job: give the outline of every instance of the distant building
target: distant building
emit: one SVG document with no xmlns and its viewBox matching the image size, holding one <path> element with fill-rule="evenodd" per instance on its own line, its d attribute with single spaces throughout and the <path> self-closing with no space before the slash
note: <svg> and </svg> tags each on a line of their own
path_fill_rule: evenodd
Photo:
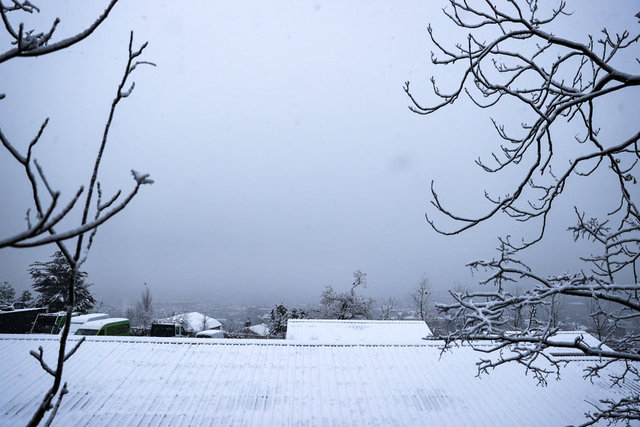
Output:
<svg viewBox="0 0 640 427">
<path fill-rule="evenodd" d="M 255 338 L 259 339 L 263 338 L 267 338 L 269 334 L 269 329 L 268 325 L 264 324 L 252 325 L 252 327 L 249 322 L 250 326 L 246 326 L 236 333 L 234 334 L 234 338 Z"/>
<path fill-rule="evenodd" d="M 247 328 L 258 336 L 263 337 L 267 337 L 269 334 L 269 327 L 267 324 L 261 323 L 263 324 L 254 325 Z"/>
<path fill-rule="evenodd" d="M 424 342 L 424 338 L 433 335 L 425 321 L 413 320 L 345 320 L 323 319 L 288 319 L 286 340 L 317 342 L 322 343 L 342 343 L 357 344 L 364 343 L 387 344 L 418 344 Z"/>
</svg>

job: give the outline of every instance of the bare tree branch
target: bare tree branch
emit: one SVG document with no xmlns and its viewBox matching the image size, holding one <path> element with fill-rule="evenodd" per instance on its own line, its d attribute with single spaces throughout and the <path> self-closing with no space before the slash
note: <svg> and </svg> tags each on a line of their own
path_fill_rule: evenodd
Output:
<svg viewBox="0 0 640 427">
<path fill-rule="evenodd" d="M 27 230 L 0 239 L 0 249 L 10 247 L 31 247 L 55 244 L 70 267 L 72 278 L 67 285 L 66 316 L 59 343 L 57 361 L 55 369 L 45 363 L 42 346 L 38 352 L 32 351 L 31 355 L 39 361 L 41 368 L 54 377 L 53 383 L 45 395 L 29 423 L 30 426 L 39 425 L 46 413 L 52 409 L 46 425 L 52 422 L 61 404 L 63 396 L 68 392 L 66 382 L 61 389 L 64 363 L 78 350 L 84 339 L 77 342 L 70 350 L 66 350 L 73 308 L 75 304 L 76 274 L 93 242 L 97 228 L 125 208 L 138 192 L 141 185 L 153 183 L 148 174 L 142 174 L 132 170 L 135 186 L 126 197 L 120 198 L 121 192 L 117 191 L 111 199 L 102 204 L 100 193 L 92 220 L 89 220 L 94 189 L 97 184 L 98 173 L 117 105 L 132 93 L 135 84 L 131 82 L 128 89 L 124 88 L 134 70 L 141 65 L 156 65 L 148 61 L 139 59 L 147 45 L 146 41 L 137 51 L 133 47 L 133 33 L 131 31 L 128 48 L 128 59 L 108 116 L 87 188 L 80 186 L 70 201 L 63 205 L 60 201 L 61 194 L 47 177 L 44 168 L 33 157 L 34 150 L 46 130 L 49 119 L 44 120 L 39 130 L 27 148 L 26 155 L 22 155 L 0 129 L 0 143 L 23 168 L 30 187 L 31 194 L 35 209 L 35 222 L 30 219 L 31 209 L 27 210 Z M 36 13 L 41 10 L 27 0 L 11 0 L 8 5 L 0 1 L 0 15 L 4 28 L 14 47 L 0 54 L 0 63 L 19 57 L 31 57 L 44 55 L 68 48 L 92 34 L 105 20 L 118 0 L 110 0 L 104 12 L 86 29 L 68 38 L 55 42 L 51 41 L 60 21 L 57 17 L 47 31 L 37 33 L 33 30 L 26 30 L 24 24 L 14 25 L 10 13 Z M 69 215 L 82 195 L 85 196 L 80 224 L 61 232 L 54 229 Z M 65 242 L 76 237 L 75 251 L 70 251 Z M 84 235 L 89 232 L 90 236 L 85 248 Z M 57 404 L 51 405 L 57 394 Z M 86 254 L 81 258 L 83 247 Z M 43 184 L 46 191 L 40 191 Z M 4 98 L 5 94 L 0 94 L 0 99 Z"/>
<path fill-rule="evenodd" d="M 103 22 L 107 17 L 117 2 L 119 0 L 111 0 L 102 14 L 89 27 L 75 35 L 54 43 L 48 44 L 60 20 L 56 19 L 47 33 L 39 33 L 32 36 L 33 30 L 23 34 L 22 23 L 18 32 L 11 26 L 7 14 L 11 9 L 1 5 L 0 12 L 6 30 L 14 39 L 17 47 L 0 54 L 0 64 L 13 58 L 18 57 L 30 57 L 44 55 L 58 51 L 69 47 L 83 40 L 93 33 Z M 35 10 L 39 13 L 39 9 L 32 5 L 27 0 L 12 10 L 19 9 L 31 13 Z M 15 6 L 20 2 L 14 2 Z"/>
<path fill-rule="evenodd" d="M 629 89 L 640 85 L 640 76 L 635 69 L 623 70 L 619 58 L 626 54 L 640 63 L 636 49 L 640 36 L 625 31 L 614 35 L 604 28 L 599 39 L 589 36 L 582 42 L 561 37 L 545 29 L 548 23 L 557 23 L 570 14 L 564 1 L 559 1 L 556 8 L 542 12 L 538 0 L 512 0 L 499 4 L 491 0 L 448 0 L 449 6 L 443 13 L 456 25 L 470 32 L 465 42 L 449 47 L 438 39 L 429 25 L 428 32 L 438 54 L 431 54 L 434 66 L 460 64 L 460 74 L 451 91 L 442 90 L 432 76 L 433 103 L 422 103 L 411 91 L 409 81 L 404 86 L 412 111 L 424 115 L 434 114 L 466 94 L 477 108 L 488 109 L 506 101 L 528 107 L 532 123 L 522 123 L 516 132 L 491 119 L 500 143 L 488 160 L 477 159 L 476 163 L 487 173 L 518 172 L 519 179 L 509 181 L 509 191 L 499 196 L 484 193 L 490 207 L 482 215 L 467 215 L 448 208 L 431 182 L 432 204 L 438 214 L 454 224 L 453 228 L 445 229 L 433 215 L 426 215 L 427 222 L 437 233 L 455 235 L 503 214 L 518 222 L 535 222 L 537 230 L 532 237 L 518 242 L 510 236 L 499 237 L 498 257 L 468 263 L 473 271 L 480 270 L 488 276 L 479 283 L 494 290 L 451 292 L 453 302 L 436 306 L 457 329 L 437 337 L 445 340 L 445 350 L 464 342 L 491 356 L 478 361 L 478 373 L 482 374 L 507 363 L 522 364 L 542 385 L 549 375 L 559 376 L 561 368 L 572 360 L 559 356 L 561 349 L 573 349 L 580 355 L 593 357 L 594 363 L 585 370 L 585 378 L 592 380 L 615 362 L 626 366 L 622 374 L 611 374 L 611 387 L 620 386 L 625 380 L 639 381 L 640 337 L 636 327 L 624 328 L 628 323 L 640 319 L 640 287 L 637 264 L 640 257 L 640 215 L 631 185 L 636 183 L 635 171 L 639 158 L 640 129 L 617 140 L 601 135 L 598 123 L 601 102 L 617 92 L 634 94 Z M 542 241 L 546 231 L 549 215 L 566 188 L 580 178 L 613 176 L 610 192 L 618 198 L 606 218 L 589 217 L 575 206 L 576 223 L 568 228 L 574 239 L 587 241 L 597 250 L 583 258 L 592 271 L 550 275 L 537 273 L 522 260 L 526 249 Z M 562 300 L 575 298 L 588 305 L 600 343 L 588 342 L 583 334 L 566 341 L 559 333 L 558 311 Z M 595 410 L 587 415 L 587 425 L 603 420 L 610 422 L 636 420 L 640 412 L 640 396 L 634 394 L 618 401 L 604 400 L 594 405 Z M 557 136 L 562 128 L 578 129 L 571 147 L 566 139 Z M 569 162 L 557 155 L 558 147 L 570 155 Z"/>
</svg>

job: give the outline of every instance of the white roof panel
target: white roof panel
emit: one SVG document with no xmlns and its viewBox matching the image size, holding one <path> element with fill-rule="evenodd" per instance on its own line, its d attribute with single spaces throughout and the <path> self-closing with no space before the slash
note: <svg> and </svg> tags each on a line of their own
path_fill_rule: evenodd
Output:
<svg viewBox="0 0 640 427">
<path fill-rule="evenodd" d="M 109 318 L 109 315 L 105 313 L 89 313 L 91 314 L 86 314 L 82 315 L 74 316 L 71 317 L 71 324 L 75 323 L 80 324 L 95 320 L 105 319 Z"/>
<path fill-rule="evenodd" d="M 413 344 L 425 342 L 423 338 L 432 335 L 428 325 L 424 321 L 414 320 L 344 320 L 322 319 L 288 319 L 286 339 L 290 340 L 323 343 L 335 343 L 352 344 L 365 343 L 388 344 Z"/>
</svg>

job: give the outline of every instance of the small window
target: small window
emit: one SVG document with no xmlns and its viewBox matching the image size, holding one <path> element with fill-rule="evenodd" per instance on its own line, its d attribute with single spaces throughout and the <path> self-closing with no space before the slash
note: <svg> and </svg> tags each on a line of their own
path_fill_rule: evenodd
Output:
<svg viewBox="0 0 640 427">
<path fill-rule="evenodd" d="M 98 335 L 105 335 L 105 328 L 101 328 L 98 333 Z"/>
<path fill-rule="evenodd" d="M 76 335 L 85 335 L 90 336 L 99 334 L 98 333 L 98 331 L 94 329 L 78 329 L 75 334 Z"/>
</svg>

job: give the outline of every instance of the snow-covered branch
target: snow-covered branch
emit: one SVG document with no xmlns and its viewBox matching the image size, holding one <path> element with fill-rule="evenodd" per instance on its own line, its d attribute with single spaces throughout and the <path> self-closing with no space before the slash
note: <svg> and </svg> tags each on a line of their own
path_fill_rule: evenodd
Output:
<svg viewBox="0 0 640 427">
<path fill-rule="evenodd" d="M 615 362 L 627 366 L 622 374 L 611 377 L 611 386 L 619 386 L 624 380 L 639 381 L 640 339 L 636 325 L 640 315 L 640 287 L 638 269 L 640 254 L 640 211 L 637 204 L 636 167 L 640 159 L 640 128 L 627 130 L 625 135 L 601 133 L 601 105 L 613 94 L 629 94 L 627 99 L 634 99 L 633 87 L 640 85 L 637 68 L 620 68 L 637 58 L 639 36 L 626 31 L 614 35 L 605 28 L 598 39 L 590 35 L 581 41 L 560 36 L 547 28 L 571 17 L 566 3 L 560 0 L 555 8 L 536 0 L 449 0 L 444 12 L 453 24 L 470 32 L 465 41 L 449 46 L 437 37 L 431 25 L 427 30 L 437 53 L 431 53 L 434 66 L 457 64 L 459 75 L 449 91 L 440 87 L 432 76 L 432 102 L 423 102 L 411 91 L 409 81 L 404 86 L 412 112 L 431 116 L 466 95 L 476 107 L 489 110 L 500 103 L 525 106 L 526 118 L 511 128 L 491 118 L 499 145 L 487 159 L 475 161 L 485 172 L 519 177 L 505 181 L 509 187 L 503 196 L 484 191 L 488 206 L 481 215 L 470 215 L 448 208 L 433 181 L 431 185 L 432 204 L 438 217 L 454 225 L 446 227 L 432 214 L 425 216 L 429 225 L 440 234 L 456 235 L 504 213 L 511 220 L 534 223 L 534 234 L 519 241 L 509 235 L 499 238 L 498 257 L 468 263 L 472 270 L 487 274 L 479 283 L 491 289 L 450 293 L 453 301 L 436 307 L 456 330 L 434 338 L 445 339 L 445 350 L 465 342 L 489 356 L 478 361 L 479 375 L 507 363 L 521 364 L 543 385 L 549 375 L 559 376 L 561 368 L 571 360 L 561 355 L 569 351 L 595 360 L 585 373 L 585 378 L 594 378 Z M 527 249 L 543 241 L 550 215 L 566 188 L 585 177 L 609 179 L 608 192 L 618 198 L 605 217 L 591 217 L 575 206 L 576 223 L 568 228 L 575 240 L 587 240 L 596 250 L 582 259 L 592 270 L 556 275 L 538 272 L 523 261 Z M 596 344 L 581 335 L 562 340 L 559 333 L 559 306 L 568 298 L 587 306 L 598 338 Z M 634 394 L 619 401 L 601 401 L 588 416 L 588 424 L 603 420 L 609 421 L 638 419 L 640 397 Z M 574 133 L 574 138 L 566 138 L 566 129 Z"/>
<path fill-rule="evenodd" d="M 453 212 L 441 203 L 438 194 L 432 184 L 433 207 L 456 224 L 450 231 L 445 229 L 427 215 L 427 221 L 437 231 L 446 235 L 458 234 L 502 212 L 521 221 L 539 218 L 542 227 L 546 226 L 546 217 L 556 198 L 560 196 L 570 174 L 590 175 L 601 165 L 609 165 L 612 172 L 620 176 L 619 189 L 622 208 L 633 218 L 640 219 L 640 212 L 630 198 L 628 184 L 635 181 L 629 166 L 626 171 L 621 158 L 625 154 L 636 157 L 640 132 L 630 135 L 622 141 L 605 144 L 598 139 L 598 130 L 593 123 L 594 101 L 616 92 L 640 85 L 640 74 L 617 68 L 611 63 L 613 59 L 638 43 L 640 35 L 631 35 L 626 31 L 613 37 L 605 30 L 596 44 L 591 38 L 585 43 L 562 38 L 544 30 L 545 25 L 568 14 L 566 4 L 562 1 L 543 18 L 537 1 L 529 1 L 523 6 L 517 1 L 510 1 L 514 11 L 505 11 L 493 1 L 475 2 L 449 0 L 450 8 L 444 12 L 454 24 L 471 31 L 466 43 L 449 48 L 437 39 L 430 25 L 428 33 L 438 52 L 431 55 L 434 65 L 466 64 L 452 91 L 443 91 L 432 77 L 433 94 L 437 102 L 431 105 L 422 104 L 410 89 L 410 82 L 405 83 L 404 89 L 411 102 L 410 109 L 419 114 L 433 114 L 452 103 L 465 93 L 479 108 L 490 108 L 504 100 L 510 99 L 527 106 L 533 114 L 534 123 L 523 123 L 519 132 L 507 131 L 503 125 L 493 122 L 501 143 L 497 152 L 492 153 L 490 162 L 478 159 L 477 164 L 487 172 L 495 173 L 510 168 L 522 169 L 522 176 L 505 195 L 499 198 L 486 197 L 493 205 L 481 216 L 468 216 Z M 554 163 L 555 143 L 551 127 L 570 122 L 579 122 L 583 130 L 578 142 L 589 142 L 594 149 L 591 153 L 575 157 L 569 165 Z M 473 31 L 495 29 L 495 38 L 487 42 L 478 41 Z M 580 171 L 579 167 L 598 161 L 598 165 L 588 172 Z M 534 238 L 513 247 L 523 249 L 540 240 Z M 555 175 L 551 170 L 552 164 L 561 174 Z M 630 158 L 627 164 L 635 162 Z"/>
<path fill-rule="evenodd" d="M 17 30 L 11 22 L 9 13 L 15 11 L 19 11 L 31 13 L 41 11 L 29 1 L 13 1 L 13 5 L 7 6 L 0 2 L 0 15 L 7 32 L 13 39 L 12 44 L 17 47 L 8 50 L 0 54 L 0 64 L 16 57 L 31 57 L 44 55 L 58 51 L 69 47 L 83 40 L 93 33 L 103 22 L 107 17 L 117 2 L 119 0 L 111 0 L 106 7 L 103 13 L 91 24 L 84 30 L 74 35 L 62 40 L 55 42 L 51 42 L 55 31 L 61 19 L 56 18 L 46 33 L 44 32 L 35 33 L 36 30 L 24 30 L 24 24 L 20 23 Z"/>
<path fill-rule="evenodd" d="M 141 65 L 156 65 L 140 58 L 146 46 L 146 42 L 135 50 L 133 46 L 133 32 L 131 32 L 128 47 L 128 59 L 109 112 L 88 183 L 80 186 L 71 199 L 63 205 L 61 192 L 57 190 L 54 182 L 48 177 L 42 164 L 34 158 L 34 152 L 47 127 L 49 119 L 44 120 L 37 133 L 26 149 L 26 154 L 22 154 L 0 129 L 0 143 L 23 169 L 29 185 L 36 219 L 31 221 L 31 208 L 27 210 L 25 230 L 0 238 L 0 248 L 23 248 L 56 244 L 62 261 L 69 266 L 70 278 L 64 285 L 66 289 L 65 302 L 67 315 L 60 339 L 56 367 L 52 368 L 44 362 L 44 355 L 41 347 L 38 352 L 32 351 L 31 355 L 38 360 L 42 369 L 54 377 L 53 383 L 43 398 L 29 425 L 34 426 L 40 423 L 47 412 L 52 411 L 45 424 L 49 425 L 55 416 L 64 395 L 68 392 L 66 382 L 61 388 L 64 364 L 78 349 L 84 340 L 78 341 L 67 353 L 66 348 L 70 325 L 70 321 L 76 298 L 76 276 L 90 249 L 98 228 L 125 208 L 137 194 L 142 185 L 154 183 L 149 175 L 132 171 L 135 183 L 133 189 L 123 198 L 120 191 L 103 203 L 97 179 L 102 157 L 109 138 L 109 133 L 116 109 L 121 100 L 130 96 L 135 86 L 130 80 L 132 73 Z M 62 50 L 79 42 L 90 35 L 102 24 L 118 1 L 110 0 L 102 14 L 87 28 L 66 39 L 54 41 L 54 35 L 60 20 L 56 18 L 48 29 L 43 32 L 25 28 L 23 23 L 16 25 L 14 16 L 24 13 L 39 13 L 39 8 L 27 0 L 0 1 L 0 17 L 13 47 L 0 54 L 0 63 L 19 57 L 35 57 Z M 67 226 L 73 211 L 82 196 L 82 218 L 77 226 Z M 98 194 L 97 202 L 92 212 L 92 195 L 97 186 Z M 76 238 L 74 251 L 67 247 L 68 240 Z M 86 245 L 84 238 L 86 233 L 90 233 Z M 57 403 L 52 404 L 57 395 Z M 0 100 L 6 97 L 0 94 Z"/>
</svg>

